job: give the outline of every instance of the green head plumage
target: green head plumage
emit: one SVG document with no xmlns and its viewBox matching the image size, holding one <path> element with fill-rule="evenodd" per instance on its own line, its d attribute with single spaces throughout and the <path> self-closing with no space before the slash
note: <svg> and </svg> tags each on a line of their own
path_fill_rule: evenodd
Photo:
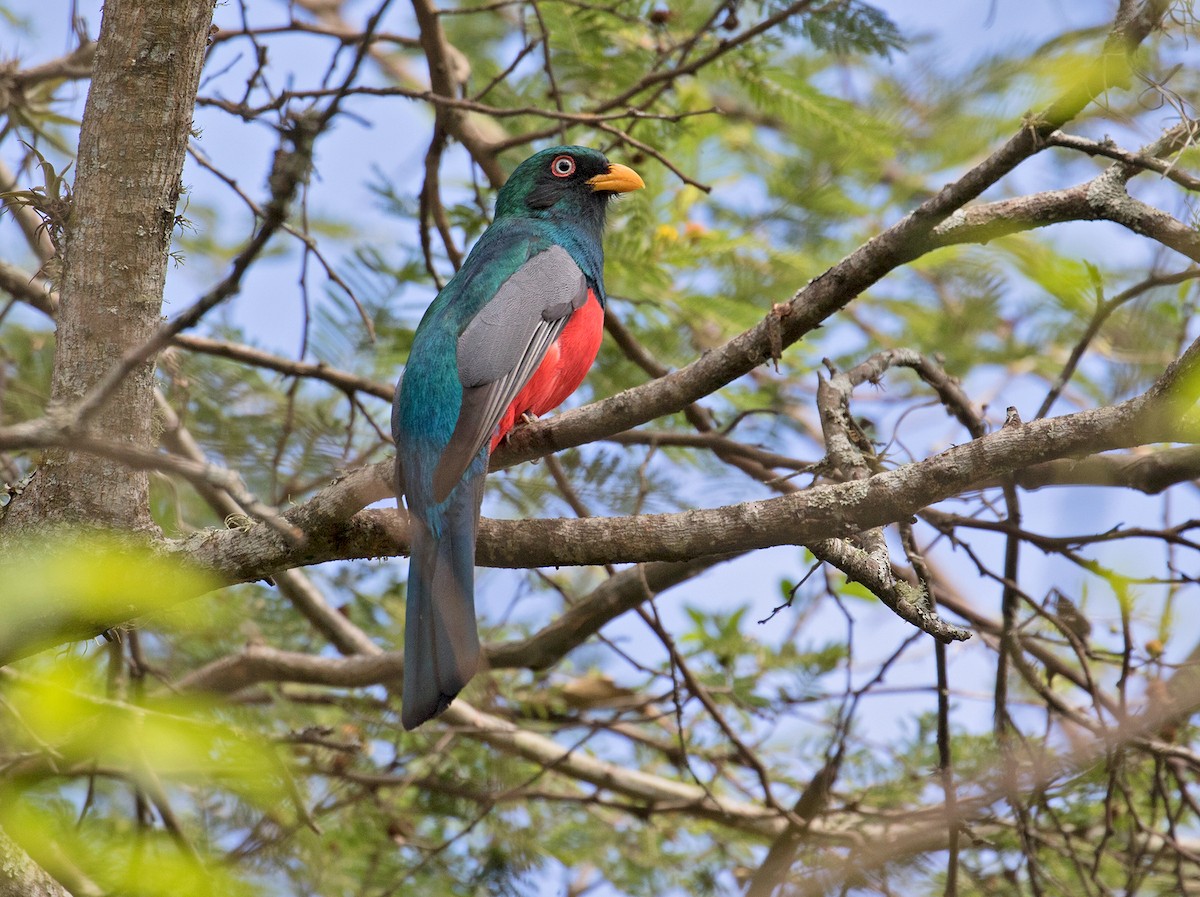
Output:
<svg viewBox="0 0 1200 897">
<path fill-rule="evenodd" d="M 519 165 L 499 192 L 495 213 L 497 220 L 507 217 L 528 217 L 548 219 L 558 225 L 583 228 L 584 232 L 598 240 L 602 232 L 608 201 L 617 194 L 643 188 L 644 182 L 633 170 L 623 165 L 612 163 L 599 151 L 581 146 L 554 146 L 534 154 Z"/>
</svg>

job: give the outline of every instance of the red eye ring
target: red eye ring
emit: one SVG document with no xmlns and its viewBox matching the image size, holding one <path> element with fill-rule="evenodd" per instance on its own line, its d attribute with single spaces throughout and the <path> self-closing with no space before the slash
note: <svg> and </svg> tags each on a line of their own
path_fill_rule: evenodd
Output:
<svg viewBox="0 0 1200 897">
<path fill-rule="evenodd" d="M 557 156 L 552 160 L 550 168 L 551 172 L 555 177 L 562 178 L 570 177 L 576 170 L 576 164 L 574 159 L 570 156 L 565 154 Z"/>
</svg>

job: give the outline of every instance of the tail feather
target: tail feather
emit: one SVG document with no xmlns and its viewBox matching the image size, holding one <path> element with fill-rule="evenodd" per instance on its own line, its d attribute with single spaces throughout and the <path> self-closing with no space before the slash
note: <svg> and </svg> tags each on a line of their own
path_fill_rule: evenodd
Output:
<svg viewBox="0 0 1200 897">
<path fill-rule="evenodd" d="M 449 502 L 436 521 L 440 532 L 436 537 L 421 513 L 411 514 L 411 561 L 407 595 L 402 717 L 405 730 L 413 729 L 444 711 L 476 672 L 480 651 L 475 617 L 473 584 L 476 532 L 484 473 L 473 464 L 465 479 L 450 496 Z"/>
</svg>

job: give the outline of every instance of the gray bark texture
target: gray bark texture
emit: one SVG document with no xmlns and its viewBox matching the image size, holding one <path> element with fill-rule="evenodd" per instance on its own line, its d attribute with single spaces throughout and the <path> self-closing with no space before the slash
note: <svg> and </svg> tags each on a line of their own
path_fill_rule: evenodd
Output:
<svg viewBox="0 0 1200 897">
<path fill-rule="evenodd" d="M 69 892 L 51 876 L 34 862 L 22 849 L 2 832 L 0 832 L 0 897 L 70 897 Z"/>
<path fill-rule="evenodd" d="M 110 0 L 105 4 L 91 82 L 82 123 L 75 185 L 64 229 L 62 279 L 52 391 L 54 405 L 64 410 L 84 397 L 116 360 L 147 341 L 159 326 L 168 256 L 193 110 L 215 0 Z M 51 523 L 74 523 L 138 530 L 150 529 L 147 474 L 114 460 L 57 448 L 49 450 L 30 487 L 14 502 L 5 519 L 6 527 L 26 528 Z M 153 360 L 140 365 L 114 392 L 91 423 L 90 434 L 129 447 L 153 448 Z"/>
</svg>

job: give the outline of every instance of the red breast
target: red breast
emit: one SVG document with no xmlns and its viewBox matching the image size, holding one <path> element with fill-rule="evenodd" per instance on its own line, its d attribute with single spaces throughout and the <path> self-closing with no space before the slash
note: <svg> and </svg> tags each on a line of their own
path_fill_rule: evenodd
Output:
<svg viewBox="0 0 1200 897">
<path fill-rule="evenodd" d="M 589 290 L 587 303 L 573 314 L 557 340 L 551 345 L 539 367 L 506 410 L 500 421 L 489 450 L 493 451 L 519 418 L 526 413 L 539 417 L 559 405 L 580 386 L 595 359 L 602 341 L 604 312 L 594 293 Z"/>
</svg>

